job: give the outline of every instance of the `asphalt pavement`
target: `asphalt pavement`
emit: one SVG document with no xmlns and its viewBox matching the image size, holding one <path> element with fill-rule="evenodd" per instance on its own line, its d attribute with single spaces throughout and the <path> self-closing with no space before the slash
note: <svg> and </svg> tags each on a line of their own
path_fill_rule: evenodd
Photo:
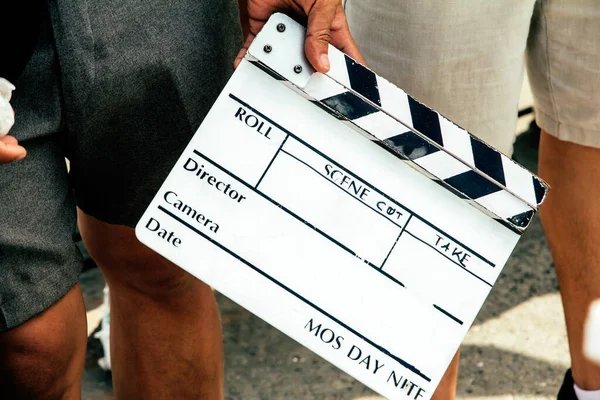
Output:
<svg viewBox="0 0 600 400">
<path fill-rule="evenodd" d="M 537 218 L 519 243 L 464 342 L 462 352 L 458 394 L 458 399 L 554 399 L 569 361 L 566 334 L 556 279 L 551 257 L 539 222 Z M 381 398 L 363 385 L 223 296 L 217 294 L 223 321 L 226 364 L 226 399 L 258 400 L 325 399 L 372 400 Z M 84 383 L 84 400 L 113 399 L 109 375 L 99 369 L 96 363 L 101 351 L 98 340 L 90 340 Z M 103 280 L 99 270 L 90 270 L 81 277 L 90 318 L 90 330 L 95 327 L 101 314 Z"/>
<path fill-rule="evenodd" d="M 569 361 L 565 324 L 552 259 L 539 221 L 537 217 L 520 241 L 463 343 L 458 392 L 458 399 L 554 399 Z M 217 293 L 224 326 L 226 399 L 262 400 L 297 399 L 319 400 L 324 399 L 372 400 L 383 399 L 355 380 L 223 296 Z M 84 380 L 84 400 L 114 399 L 109 375 L 98 367 L 97 360 L 101 355 L 101 347 L 98 341 L 90 337 Z M 89 333 L 96 327 L 101 316 L 102 291 L 104 284 L 101 274 L 96 268 L 83 273 L 81 280 L 88 312 Z M 537 163 L 536 138 L 531 135 L 520 135 L 516 142 L 515 157 L 527 167 L 533 169 Z M 523 130 L 528 125 L 526 120 L 518 126 Z M 525 104 L 529 101 L 525 92 Z"/>
</svg>

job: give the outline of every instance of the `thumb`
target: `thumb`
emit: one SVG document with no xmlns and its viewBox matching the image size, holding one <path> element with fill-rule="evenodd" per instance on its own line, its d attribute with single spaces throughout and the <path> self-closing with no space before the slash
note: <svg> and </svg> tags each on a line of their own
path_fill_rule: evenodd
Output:
<svg viewBox="0 0 600 400">
<path fill-rule="evenodd" d="M 23 147 L 18 145 L 17 140 L 10 136 L 5 136 L 0 138 L 0 164 L 9 163 L 13 161 L 18 161 L 26 156 L 26 151 Z"/>
<path fill-rule="evenodd" d="M 305 52 L 308 60 L 317 71 L 324 73 L 329 71 L 330 67 L 328 56 L 328 46 L 331 39 L 331 28 L 338 6 L 338 1 L 322 0 L 315 0 L 308 14 L 308 22 L 305 46 Z"/>
</svg>

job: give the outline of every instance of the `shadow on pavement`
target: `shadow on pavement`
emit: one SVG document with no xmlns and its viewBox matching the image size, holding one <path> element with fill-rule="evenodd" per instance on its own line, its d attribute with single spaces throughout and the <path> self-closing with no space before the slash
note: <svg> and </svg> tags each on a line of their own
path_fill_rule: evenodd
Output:
<svg viewBox="0 0 600 400">
<path fill-rule="evenodd" d="M 552 364 L 519 354 L 506 351 L 490 346 L 463 346 L 461 353 L 461 365 L 465 367 L 459 372 L 459 384 L 457 392 L 461 397 L 478 396 L 517 396 L 527 398 L 538 396 L 555 396 L 562 381 L 565 370 L 563 366 Z"/>
</svg>

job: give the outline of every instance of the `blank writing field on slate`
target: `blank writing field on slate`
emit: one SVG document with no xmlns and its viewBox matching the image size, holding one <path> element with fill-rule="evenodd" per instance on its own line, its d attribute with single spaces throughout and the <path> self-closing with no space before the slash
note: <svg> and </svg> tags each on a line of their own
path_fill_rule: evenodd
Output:
<svg viewBox="0 0 600 400">
<path fill-rule="evenodd" d="M 327 157 L 307 145 L 296 140 L 288 140 L 281 150 L 298 160 L 346 193 L 379 215 L 384 217 L 400 228 L 403 228 L 409 220 L 411 213 L 396 203 L 393 204 L 388 201 L 389 196 L 382 192 L 372 184 L 366 181 L 346 167 Z"/>
<path fill-rule="evenodd" d="M 327 75 L 315 73 L 303 56 L 304 28 L 283 14 L 275 14 L 266 24 L 136 226 L 136 234 L 140 241 L 384 396 L 391 399 L 429 399 L 547 189 L 539 179 L 334 48 L 330 48 L 331 70 Z M 481 159 L 492 154 L 492 164 Z"/>
<path fill-rule="evenodd" d="M 283 151 L 275 160 L 262 182 L 259 189 L 280 204 L 285 204 L 289 210 L 355 255 L 374 266 L 381 266 L 402 228 L 359 201 L 361 190 L 356 197 L 348 193 L 333 182 L 317 173 L 307 163 Z M 285 185 L 292 175 L 294 180 L 294 185 Z M 365 235 L 364 232 L 376 231 L 378 235 Z M 323 202 L 322 198 L 327 198 L 328 202 Z"/>
</svg>

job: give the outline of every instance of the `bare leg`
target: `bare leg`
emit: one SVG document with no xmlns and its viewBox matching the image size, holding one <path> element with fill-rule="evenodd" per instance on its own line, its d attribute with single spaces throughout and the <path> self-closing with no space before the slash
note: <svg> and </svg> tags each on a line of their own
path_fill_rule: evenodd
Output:
<svg viewBox="0 0 600 400">
<path fill-rule="evenodd" d="M 116 396 L 121 399 L 206 399 L 223 399 L 223 357 L 221 325 L 217 306 L 212 289 L 137 241 L 133 229 L 122 226 L 106 224 L 79 211 L 79 225 L 85 245 L 104 273 L 110 289 L 111 313 L 111 361 L 113 365 L 113 379 Z"/>
<path fill-rule="evenodd" d="M 456 391 L 458 375 L 460 355 L 460 349 L 459 349 L 452 360 L 441 381 L 433 395 L 431 400 L 454 400 L 456 396 Z"/>
<path fill-rule="evenodd" d="M 81 399 L 81 383 L 86 351 L 86 334 L 85 311 L 81 290 L 78 283 L 60 300 L 49 309 L 21 325 L 0 335 L 0 396 L 4 399 L 48 400 L 52 399 L 71 400 Z"/>
<path fill-rule="evenodd" d="M 543 131 L 540 146 L 539 173 L 552 187 L 546 203 L 542 207 L 540 213 L 545 231 L 555 263 L 566 320 L 574 380 L 581 389 L 592 390 L 600 389 L 600 368 L 586 359 L 582 351 L 584 323 L 590 303 L 600 296 L 600 150 L 559 140 Z"/>
</svg>

